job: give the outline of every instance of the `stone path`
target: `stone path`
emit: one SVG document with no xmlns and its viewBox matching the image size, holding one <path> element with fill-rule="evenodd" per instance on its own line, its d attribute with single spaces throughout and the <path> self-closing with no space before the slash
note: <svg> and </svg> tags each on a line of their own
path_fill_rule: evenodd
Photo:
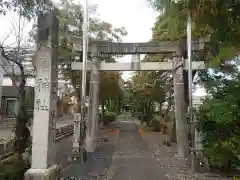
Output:
<svg viewBox="0 0 240 180">
<path fill-rule="evenodd" d="M 138 129 L 133 121 L 128 114 L 119 116 L 114 124 L 114 126 L 120 129 L 120 132 L 118 136 L 112 134 L 108 134 L 108 142 L 100 141 L 98 147 L 92 157 L 87 162 L 83 164 L 75 162 L 69 165 L 63 170 L 61 179 L 72 179 L 85 180 L 89 179 L 96 180 L 98 179 L 103 180 L 167 180 L 160 168 L 157 162 L 152 155 L 152 153 L 140 135 Z M 101 139 L 104 135 L 100 135 Z"/>
<path fill-rule="evenodd" d="M 149 149 L 147 145 L 143 140 L 139 133 L 138 129 L 134 123 L 132 118 L 125 115 L 121 115 L 121 120 L 119 124 L 120 132 L 119 138 L 116 143 L 115 148 L 112 165 L 108 170 L 106 179 L 119 180 L 159 180 L 165 180 L 163 173 L 159 167 L 157 161 L 153 158 L 152 153 Z"/>
</svg>

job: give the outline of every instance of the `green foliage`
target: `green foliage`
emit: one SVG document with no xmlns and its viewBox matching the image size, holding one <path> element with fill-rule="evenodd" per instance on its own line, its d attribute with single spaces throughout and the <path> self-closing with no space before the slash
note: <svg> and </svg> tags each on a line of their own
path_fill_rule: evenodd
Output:
<svg viewBox="0 0 240 180">
<path fill-rule="evenodd" d="M 233 169 L 240 164 L 239 160 L 237 158 L 237 154 L 240 154 L 240 103 L 239 105 L 240 99 L 239 93 L 240 87 L 240 78 L 239 74 L 234 76 L 230 79 L 223 78 L 225 74 L 222 74 L 222 78 L 220 78 L 216 75 L 213 74 L 211 80 L 212 82 L 216 78 L 218 81 L 218 83 L 208 83 L 208 88 L 210 84 L 211 85 L 208 92 L 210 93 L 209 97 L 205 99 L 204 103 L 197 111 L 197 113 L 199 120 L 198 126 L 199 130 L 203 132 L 204 145 L 205 149 L 205 154 L 207 157 L 211 166 L 215 168 Z"/>
<path fill-rule="evenodd" d="M 116 118 L 117 114 L 114 112 L 108 112 L 108 111 L 103 114 L 106 116 L 110 116 Z"/>
<path fill-rule="evenodd" d="M 137 118 L 140 119 L 141 119 L 142 112 L 134 112 L 133 111 L 132 116 Z"/>
<path fill-rule="evenodd" d="M 100 101 L 105 101 L 110 98 L 115 98 L 113 97 L 121 96 L 122 91 L 119 85 L 120 78 L 120 73 L 116 71 L 103 71 L 101 72 L 100 73 Z"/>
<path fill-rule="evenodd" d="M 193 58 L 205 60 L 209 61 L 208 66 L 213 68 L 218 69 L 210 73 L 206 71 L 199 72 L 200 80 L 200 84 L 204 86 L 209 96 L 198 111 L 198 115 L 199 121 L 198 128 L 203 132 L 204 138 L 205 153 L 212 167 L 221 168 L 232 168 L 238 164 L 236 154 L 240 153 L 239 136 L 240 132 L 239 127 L 239 109 L 240 111 L 239 103 L 240 98 L 239 94 L 240 82 L 239 74 L 232 65 L 226 65 L 229 60 L 233 59 L 239 50 L 240 35 L 239 31 L 240 13 L 238 9 L 240 6 L 240 2 L 219 0 L 218 1 L 204 0 L 200 2 L 191 0 L 189 1 L 178 0 L 180 1 L 168 0 L 149 0 L 155 9 L 162 12 L 158 17 L 153 28 L 153 41 L 172 40 L 178 40 L 182 38 L 186 38 L 186 31 L 187 13 L 190 12 L 192 23 L 192 34 L 193 38 L 206 35 L 210 36 L 210 41 L 202 53 L 193 53 Z M 160 57 L 150 55 L 147 59 L 154 60 Z"/>
<path fill-rule="evenodd" d="M 7 14 L 8 9 L 9 10 L 16 11 L 29 19 L 37 15 L 37 14 L 40 10 L 44 10 L 49 9 L 53 7 L 52 1 L 50 0 L 0 0 L 0 15 L 3 14 L 3 15 Z"/>
<path fill-rule="evenodd" d="M 141 117 L 142 121 L 146 121 L 148 124 L 151 120 L 154 112 L 157 110 L 156 107 L 161 111 L 162 104 L 167 100 L 170 108 L 172 99 L 171 96 L 172 91 L 172 87 L 171 78 L 169 78 L 169 74 L 168 72 L 164 74 L 163 73 L 159 71 L 160 72 L 137 72 L 133 75 L 132 80 L 129 84 L 126 89 L 127 92 L 128 90 L 129 96 L 125 99 L 125 103 L 131 106 L 131 108 L 135 111 L 142 112 Z M 146 56 L 144 61 L 150 61 L 153 59 L 149 59 L 149 56 Z"/>
<path fill-rule="evenodd" d="M 117 114 L 113 112 L 104 112 L 103 123 L 105 126 L 110 124 L 112 122 L 116 120 L 116 118 Z"/>
<path fill-rule="evenodd" d="M 30 168 L 29 164 L 27 164 L 22 160 L 13 159 L 12 161 L 7 163 L 1 164 L 0 165 L 0 179 L 3 180 L 23 180 L 24 178 L 24 173 Z"/>
<path fill-rule="evenodd" d="M 187 1 L 183 0 L 176 1 L 172 0 L 149 0 L 153 7 L 158 11 L 162 11 L 158 17 L 155 24 L 153 28 L 153 34 L 152 41 L 173 40 L 178 40 L 182 38 L 186 38 L 186 26 L 188 13 L 189 11 L 192 19 L 192 34 L 193 38 L 198 37 L 210 36 L 210 41 L 203 53 L 197 54 L 198 59 L 205 59 L 209 61 L 211 67 L 218 67 L 224 62 L 234 57 L 239 50 L 240 30 L 239 32 L 240 13 L 238 9 L 240 6 L 240 2 L 219 0 L 218 1 L 204 0 L 200 2 L 192 0 Z"/>
<path fill-rule="evenodd" d="M 116 118 L 117 114 L 113 112 L 104 112 L 104 117 L 103 121 L 104 125 L 108 125 L 112 122 L 116 120 Z"/>
</svg>

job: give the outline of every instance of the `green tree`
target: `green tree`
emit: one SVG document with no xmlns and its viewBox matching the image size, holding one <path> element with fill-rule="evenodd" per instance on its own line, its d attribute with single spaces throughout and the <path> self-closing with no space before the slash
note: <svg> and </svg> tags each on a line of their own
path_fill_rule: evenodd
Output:
<svg viewBox="0 0 240 180">
<path fill-rule="evenodd" d="M 82 74 L 81 71 L 71 71 L 71 63 L 75 61 L 82 61 L 82 55 L 77 52 L 73 51 L 71 42 L 71 38 L 81 38 L 82 36 L 83 9 L 81 4 L 74 3 L 73 1 L 61 0 L 60 4 L 58 5 L 59 9 L 60 29 L 60 33 L 61 39 L 59 51 L 61 59 L 62 67 L 63 67 L 60 72 L 66 80 L 70 80 L 75 89 L 76 96 L 80 101 L 81 87 L 81 78 Z M 90 24 L 89 31 L 90 29 L 89 38 L 91 40 L 98 40 L 117 41 L 121 41 L 122 36 L 126 35 L 126 30 L 123 28 L 114 28 L 112 25 L 97 18 L 90 18 Z M 102 60 L 108 61 L 114 61 L 114 57 L 108 56 L 102 58 Z M 89 92 L 89 83 L 90 75 L 88 72 L 87 77 L 87 92 Z M 91 13 L 95 13 L 96 10 L 93 6 Z M 106 73 L 101 72 L 101 76 L 111 73 L 112 72 Z M 110 84 L 108 85 L 105 82 L 104 86 L 107 86 L 111 87 L 111 82 L 109 81 Z M 88 59 L 91 59 L 90 55 Z"/>
<path fill-rule="evenodd" d="M 165 95 L 166 93 L 164 87 L 163 89 L 163 84 L 159 83 L 156 79 L 156 72 L 136 72 L 132 78 L 131 87 L 130 89 L 131 95 L 128 99 L 130 104 L 134 109 L 138 109 L 139 111 L 144 113 L 142 119 L 142 123 L 144 119 L 148 124 L 150 122 L 152 118 L 152 114 L 157 103 L 158 107 L 162 107 L 162 104 L 165 100 Z"/>
<path fill-rule="evenodd" d="M 109 100 L 111 101 L 117 98 L 119 98 L 120 95 L 121 97 L 121 90 L 119 84 L 120 78 L 121 80 L 120 74 L 119 72 L 113 71 L 102 71 L 100 75 L 100 101 L 102 112 L 102 119 L 104 116 L 104 109 L 106 101 Z M 111 110 L 111 107 L 110 108 Z"/>
<path fill-rule="evenodd" d="M 42 10 L 51 9 L 53 6 L 53 4 L 51 0 L 0 0 L 0 15 L 3 14 L 3 15 L 7 14 L 8 11 L 11 10 L 15 12 L 16 11 L 22 15 L 30 19 L 31 18 L 36 15 L 37 15 L 38 12 Z"/>
<path fill-rule="evenodd" d="M 230 75 L 220 70 L 210 73 L 205 71 L 200 74 L 201 78 L 201 84 L 203 84 L 207 91 L 208 95 L 201 106 L 197 110 L 198 124 L 198 128 L 203 134 L 203 141 L 205 149 L 204 153 L 208 159 L 210 165 L 214 168 L 219 168 L 225 170 L 234 169 L 239 166 L 240 162 L 237 156 L 240 152 L 240 130 L 239 123 L 240 125 L 239 114 L 239 99 L 240 77 L 239 72 L 236 71 Z"/>
<path fill-rule="evenodd" d="M 220 0 L 216 1 L 204 0 L 200 2 L 191 0 L 189 1 L 158 0 L 150 0 L 150 1 L 154 8 L 158 11 L 162 11 L 157 20 L 153 29 L 153 40 L 168 40 L 184 38 L 186 37 L 186 31 L 187 13 L 190 12 L 192 19 L 192 31 L 193 37 L 196 37 L 210 35 L 210 42 L 207 47 L 203 55 L 197 58 L 208 60 L 210 65 L 213 67 L 218 67 L 228 59 L 234 57 L 239 50 L 239 19 L 239 13 L 238 8 L 240 5 L 240 3 L 236 1 L 228 1 Z"/>
</svg>

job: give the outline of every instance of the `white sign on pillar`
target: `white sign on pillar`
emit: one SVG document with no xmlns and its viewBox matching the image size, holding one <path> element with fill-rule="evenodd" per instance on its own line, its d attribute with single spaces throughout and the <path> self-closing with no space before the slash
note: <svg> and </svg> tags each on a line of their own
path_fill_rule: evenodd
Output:
<svg viewBox="0 0 240 180">
<path fill-rule="evenodd" d="M 55 146 L 56 122 L 55 123 L 56 116 L 57 90 L 57 74 L 56 72 L 57 68 L 56 63 L 52 58 L 52 53 L 51 48 L 45 47 L 41 47 L 39 51 L 35 54 L 36 72 L 35 95 L 34 113 L 33 122 L 33 134 L 32 157 L 32 169 L 46 169 L 54 164 L 55 156 L 55 149 L 54 144 Z"/>
<path fill-rule="evenodd" d="M 4 74 L 4 70 L 2 66 L 3 66 L 3 59 L 4 61 L 3 56 L 2 58 L 0 53 L 0 65 L 1 63 L 0 70 L 0 109 L 1 107 L 2 93 L 2 89 Z M 0 52 L 1 54 L 1 50 Z M 0 119 L 1 121 L 1 117 Z"/>
<path fill-rule="evenodd" d="M 186 147 L 188 147 L 186 124 L 185 108 L 184 91 L 184 87 L 183 70 L 183 66 L 182 58 L 180 57 L 174 57 L 173 60 L 173 75 L 174 95 L 175 115 L 177 138 L 177 148 L 178 152 L 177 157 L 181 158 L 185 158 L 187 156 L 188 152 Z"/>
<path fill-rule="evenodd" d="M 98 53 L 96 49 L 94 53 L 92 53 L 93 60 L 92 58 L 92 66 L 90 90 L 89 108 L 88 115 L 87 133 L 86 136 L 86 147 L 85 147 L 87 152 L 94 152 L 94 151 L 96 147 L 96 143 L 98 127 L 98 113 L 99 95 L 99 91 L 100 71 L 100 66 L 99 64 Z"/>
<path fill-rule="evenodd" d="M 140 69 L 140 54 L 134 54 L 136 55 L 132 55 L 132 60 L 131 64 L 132 64 L 131 68 L 132 70 L 136 70 Z"/>
<path fill-rule="evenodd" d="M 80 113 L 76 113 L 74 116 L 74 126 L 73 141 L 73 150 L 74 152 L 78 152 L 80 147 L 79 145 L 80 141 L 80 135 L 81 131 L 80 133 L 81 127 L 80 121 L 81 119 L 81 115 Z"/>
</svg>

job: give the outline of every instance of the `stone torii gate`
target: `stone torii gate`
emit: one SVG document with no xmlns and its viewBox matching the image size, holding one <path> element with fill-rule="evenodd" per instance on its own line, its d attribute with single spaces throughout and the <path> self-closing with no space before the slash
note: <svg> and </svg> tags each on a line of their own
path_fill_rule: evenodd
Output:
<svg viewBox="0 0 240 180">
<path fill-rule="evenodd" d="M 187 68 L 187 64 L 183 58 L 187 46 L 186 41 L 151 42 L 141 43 L 120 43 L 101 41 L 91 41 L 89 45 L 88 49 L 92 57 L 92 61 L 87 63 L 87 70 L 91 71 L 91 79 L 89 107 L 86 142 L 86 152 L 93 152 L 95 148 L 98 126 L 97 120 L 98 104 L 100 71 L 160 71 L 173 70 L 174 87 L 175 99 L 174 97 L 176 123 L 178 155 L 180 157 L 186 157 L 188 153 L 185 148 L 189 145 L 187 141 L 184 142 L 179 139 L 186 139 L 187 133 L 186 129 L 185 100 L 183 71 Z M 105 54 L 116 54 L 127 55 L 125 54 L 135 55 L 134 60 L 130 63 L 115 63 L 100 62 L 100 57 Z M 140 62 L 140 54 L 167 54 L 172 56 L 172 62 Z M 192 41 L 192 51 L 200 51 L 204 49 L 205 42 L 209 40 L 205 38 L 201 38 L 196 40 Z M 77 38 L 72 40 L 74 51 L 82 51 L 83 47 L 80 39 Z M 192 65 L 192 69 L 204 69 L 204 61 L 195 61 Z M 83 66 L 83 62 L 72 62 L 72 70 L 82 70 Z"/>
</svg>

